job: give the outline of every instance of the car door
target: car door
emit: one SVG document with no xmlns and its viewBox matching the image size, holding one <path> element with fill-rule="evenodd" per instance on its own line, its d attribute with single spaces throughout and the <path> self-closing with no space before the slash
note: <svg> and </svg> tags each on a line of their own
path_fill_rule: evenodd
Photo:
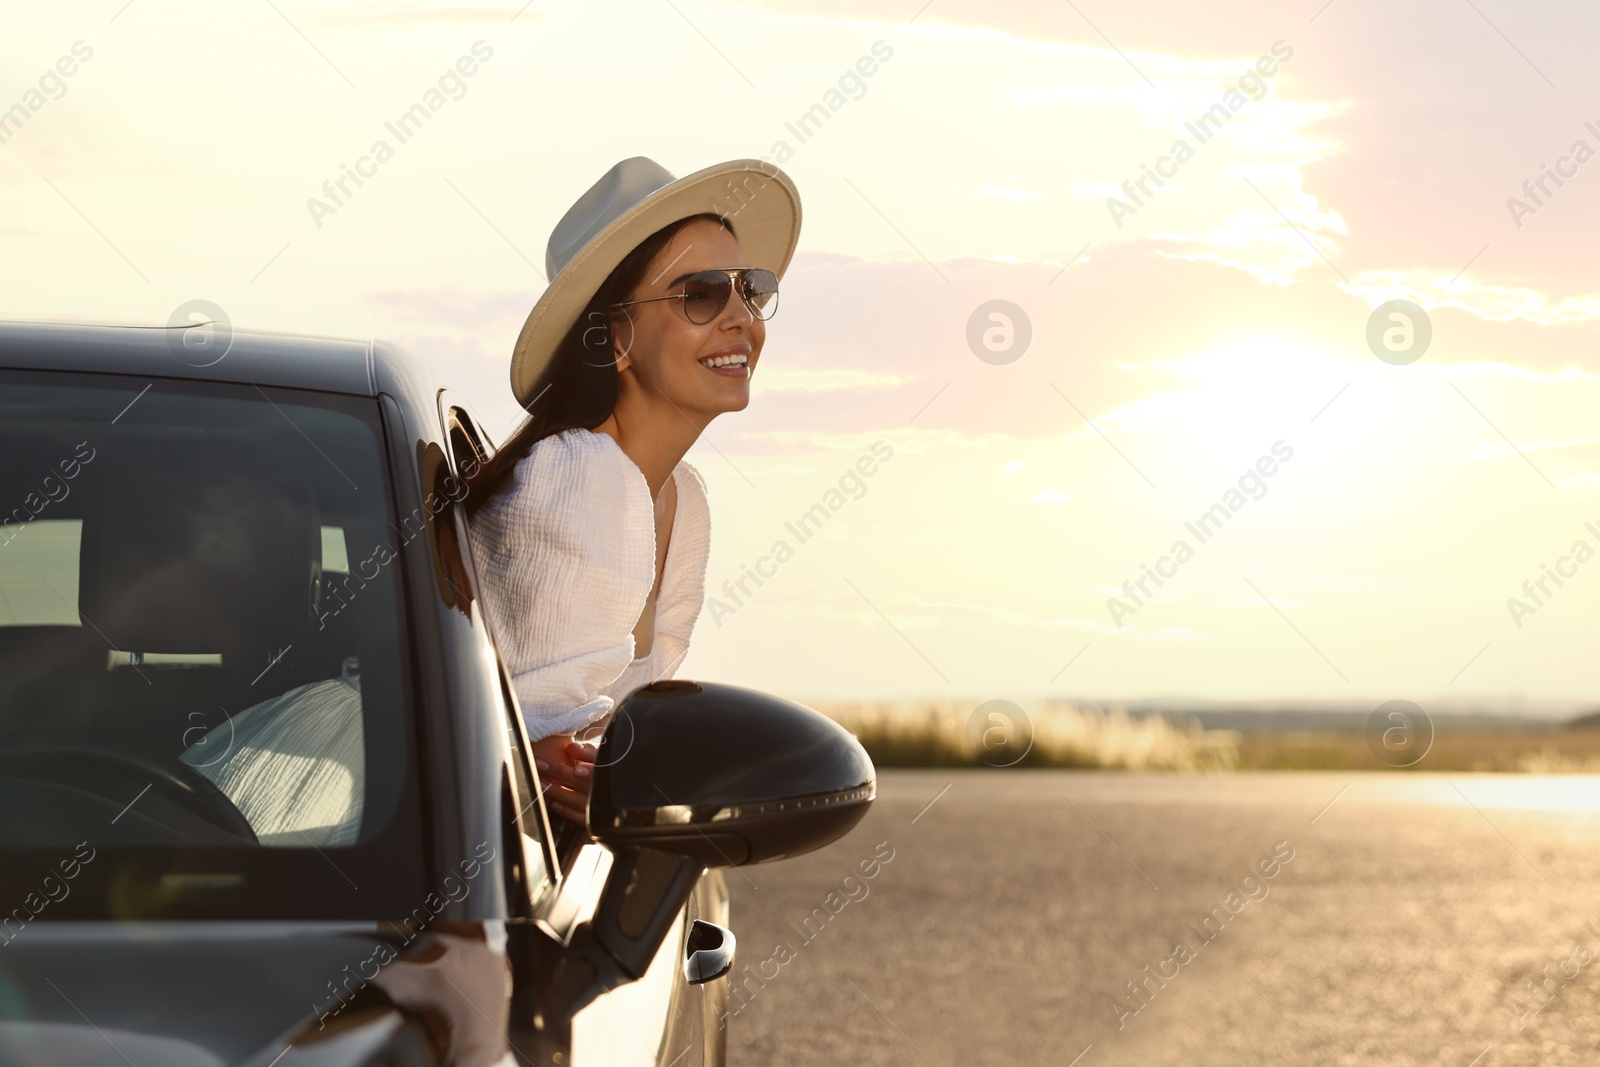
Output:
<svg viewBox="0 0 1600 1067">
<path fill-rule="evenodd" d="M 573 1016 L 570 1064 L 581 1067 L 616 1064 L 631 1067 L 722 1067 L 726 1037 L 721 1025 L 728 998 L 726 976 L 691 985 L 684 968 L 689 929 L 698 918 L 725 926 L 728 918 L 727 891 L 719 870 L 705 873 L 642 978 L 605 993 Z M 547 812 L 520 720 L 506 723 L 518 829 L 531 868 L 543 825 L 549 826 L 560 882 L 541 892 L 542 900 L 524 902 L 543 924 L 562 938 L 593 914 L 612 862 L 609 850 L 588 838 L 581 827 Z M 465 402 L 447 391 L 440 395 L 440 414 L 458 477 L 493 455 L 493 447 Z M 520 719 L 506 666 L 501 663 L 510 713 Z M 544 820 L 525 829 L 520 824 L 529 820 Z"/>
</svg>

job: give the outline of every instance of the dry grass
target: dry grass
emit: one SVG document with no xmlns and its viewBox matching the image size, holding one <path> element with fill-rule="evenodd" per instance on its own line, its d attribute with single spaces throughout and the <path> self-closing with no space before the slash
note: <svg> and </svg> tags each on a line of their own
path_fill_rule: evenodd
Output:
<svg viewBox="0 0 1600 1067">
<path fill-rule="evenodd" d="M 1427 756 L 1412 769 L 1421 771 L 1574 774 L 1600 773 L 1600 730 L 1455 731 L 1441 727 Z M 1392 769 L 1375 756 L 1361 733 L 1262 733 L 1245 735 L 1240 744 L 1240 769 L 1303 769 L 1382 770 Z"/>
<path fill-rule="evenodd" d="M 1033 744 L 1014 766 L 1037 767 L 1192 771 L 1219 770 L 1393 770 L 1372 752 L 1363 734 L 1331 732 L 1242 732 L 1176 724 L 1157 715 L 1133 717 L 1120 707 L 1106 710 L 1060 702 L 1022 704 L 1034 731 Z M 1006 765 L 1026 743 L 1026 733 L 1014 738 L 1012 748 L 984 752 L 979 741 L 969 739 L 969 722 L 976 703 L 925 700 L 888 702 L 821 702 L 813 705 L 858 736 L 877 767 L 942 767 Z M 1600 774 L 1600 730 L 1566 729 L 1456 732 L 1442 726 L 1427 756 L 1409 770 L 1419 771 L 1554 774 Z"/>
<path fill-rule="evenodd" d="M 1052 703 L 1023 706 L 1033 729 L 1033 743 L 1014 766 L 1184 771 L 1237 769 L 1240 735 L 1237 731 L 1205 730 L 1195 725 L 1179 726 L 1157 716 L 1134 718 L 1119 708 L 1104 710 Z M 1027 743 L 1026 733 L 1018 730 L 1009 747 L 984 751 L 980 740 L 969 741 L 969 722 L 975 705 L 966 703 L 922 701 L 873 703 L 825 703 L 814 705 L 857 735 L 878 767 L 980 766 L 1009 764 Z"/>
<path fill-rule="evenodd" d="M 1520 754 L 1514 768 L 1517 772 L 1537 774 L 1600 774 L 1600 753 L 1592 753 L 1581 756 L 1563 753 L 1551 747 L 1547 747 L 1535 752 Z"/>
</svg>

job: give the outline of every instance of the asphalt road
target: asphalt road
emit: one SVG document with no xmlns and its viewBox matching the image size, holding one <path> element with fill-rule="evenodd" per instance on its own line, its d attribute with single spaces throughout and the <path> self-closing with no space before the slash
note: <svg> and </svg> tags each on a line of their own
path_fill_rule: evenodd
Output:
<svg viewBox="0 0 1600 1067">
<path fill-rule="evenodd" d="M 733 977 L 746 992 L 729 1022 L 729 1062 L 738 1065 L 1196 1065 L 1552 1065 L 1600 1063 L 1600 779 L 1311 773 L 1192 776 L 1010 770 L 882 772 L 875 807 L 853 833 L 823 850 L 778 863 L 726 871 L 739 956 Z"/>
</svg>

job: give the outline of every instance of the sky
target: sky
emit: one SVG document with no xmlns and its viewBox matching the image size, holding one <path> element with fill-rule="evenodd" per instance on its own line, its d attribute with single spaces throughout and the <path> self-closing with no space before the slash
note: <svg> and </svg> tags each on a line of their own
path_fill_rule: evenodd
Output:
<svg viewBox="0 0 1600 1067">
<path fill-rule="evenodd" d="M 687 457 L 706 478 L 713 520 L 707 598 L 682 675 L 749 685 L 797 699 L 1323 701 L 1562 714 L 1595 702 L 1600 581 L 1599 262 L 1585 237 L 1600 228 L 1600 74 L 1586 54 L 1600 10 L 1570 2 L 1527 7 L 1500 0 L 1165 3 L 798 0 L 384 4 L 262 0 L 230 5 L 112 1 L 8 10 L 0 51 L 0 110 L 23 104 L 26 121 L 0 130 L 0 314 L 157 324 L 190 299 L 214 301 L 237 327 L 392 340 L 425 357 L 501 437 L 519 417 L 506 372 L 517 329 L 544 287 L 545 242 L 565 208 L 620 158 L 644 154 L 679 175 L 735 157 L 778 161 L 801 190 L 805 222 L 745 410 L 714 420 Z M 394 150 L 331 212 L 323 189 L 383 140 Z M 403 144 L 384 126 L 434 90 L 444 101 Z M 819 503 L 828 519 L 803 542 L 788 526 Z M 790 126 L 818 103 L 829 118 L 804 140 Z"/>
</svg>

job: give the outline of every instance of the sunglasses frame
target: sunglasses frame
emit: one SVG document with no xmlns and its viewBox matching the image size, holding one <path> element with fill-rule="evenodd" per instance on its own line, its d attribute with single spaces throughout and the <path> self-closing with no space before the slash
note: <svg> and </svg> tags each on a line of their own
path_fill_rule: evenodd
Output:
<svg viewBox="0 0 1600 1067">
<path fill-rule="evenodd" d="M 775 304 L 767 314 L 762 314 L 763 309 L 755 307 L 744 291 L 748 275 L 758 270 L 773 275 L 776 286 L 776 273 L 765 268 L 743 267 L 738 268 L 710 268 L 695 272 L 683 280 L 685 285 L 698 275 L 719 273 L 730 277 L 728 292 L 730 296 L 737 290 L 753 317 L 766 322 L 775 311 Z M 659 297 L 638 299 L 619 302 L 610 306 L 612 312 L 632 304 L 670 300 L 686 300 L 688 293 L 684 292 Z M 685 317 L 692 324 L 705 325 L 715 320 L 729 306 L 726 297 L 721 306 L 704 322 L 697 322 L 688 316 L 687 306 L 683 305 Z M 775 298 L 779 293 L 775 286 L 772 293 Z M 731 278 L 737 274 L 737 281 Z"/>
</svg>

